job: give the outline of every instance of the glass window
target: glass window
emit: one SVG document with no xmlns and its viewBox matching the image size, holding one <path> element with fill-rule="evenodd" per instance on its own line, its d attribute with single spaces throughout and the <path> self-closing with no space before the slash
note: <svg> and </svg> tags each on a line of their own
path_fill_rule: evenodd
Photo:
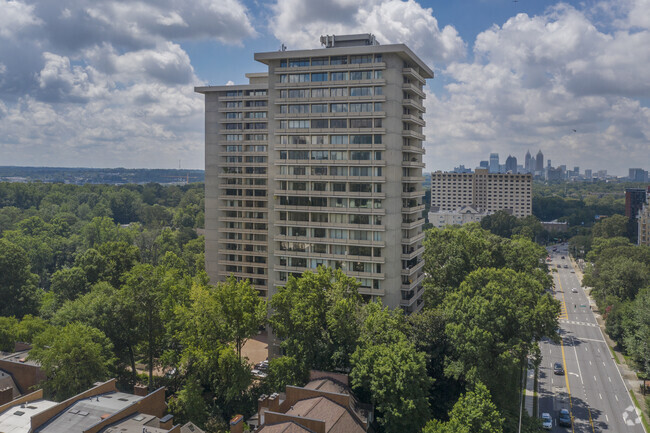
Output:
<svg viewBox="0 0 650 433">
<path fill-rule="evenodd" d="M 288 82 L 290 83 L 309 82 L 310 78 L 309 74 L 305 73 L 306 74 L 289 74 L 288 78 Z"/>
<path fill-rule="evenodd" d="M 289 98 L 304 98 L 308 97 L 308 89 L 290 89 L 288 95 Z"/>
<path fill-rule="evenodd" d="M 351 151 L 351 160 L 370 160 L 370 151 Z"/>
<path fill-rule="evenodd" d="M 372 71 L 368 70 L 369 71 L 351 71 L 350 74 L 350 80 L 368 80 L 372 79 L 373 73 L 372 75 Z"/>
<path fill-rule="evenodd" d="M 373 91 L 372 87 L 351 87 L 350 90 L 350 96 L 371 96 L 373 95 Z"/>
<path fill-rule="evenodd" d="M 382 54 L 376 54 L 375 57 L 375 62 L 383 62 L 383 58 Z"/>
<path fill-rule="evenodd" d="M 331 119 L 330 122 L 330 128 L 334 129 L 335 128 L 347 128 L 347 119 Z"/>
<path fill-rule="evenodd" d="M 348 63 L 348 60 L 347 56 L 334 56 L 330 57 L 330 64 L 333 65 L 343 65 Z"/>
<path fill-rule="evenodd" d="M 311 112 L 314 113 L 326 113 L 327 111 L 327 104 L 313 104 L 311 107 Z"/>
<path fill-rule="evenodd" d="M 383 95 L 383 88 L 381 87 L 375 87 L 374 90 L 375 95 Z"/>
<path fill-rule="evenodd" d="M 328 77 L 328 76 L 327 72 L 324 72 L 320 73 L 312 73 L 311 76 L 311 80 L 312 82 L 316 82 L 327 81 Z"/>
<path fill-rule="evenodd" d="M 333 144 L 348 144 L 348 136 L 346 135 L 333 135 L 331 136 L 330 137 L 330 143 Z"/>
<path fill-rule="evenodd" d="M 303 67 L 310 66 L 310 59 L 306 58 L 296 58 L 294 59 L 289 59 L 289 67 Z"/>
<path fill-rule="evenodd" d="M 372 128 L 373 124 L 373 119 L 367 118 L 362 118 L 360 119 L 350 119 L 350 128 Z"/>
<path fill-rule="evenodd" d="M 346 71 L 343 71 L 339 72 L 332 72 L 330 77 L 331 81 L 344 81 L 348 79 L 348 74 Z"/>
<path fill-rule="evenodd" d="M 290 150 L 288 153 L 288 159 L 295 160 L 308 160 L 309 158 L 309 151 L 303 150 Z"/>
<path fill-rule="evenodd" d="M 289 139 L 289 144 L 307 144 L 308 142 L 308 136 L 297 135 L 295 136 L 290 136 Z"/>
<path fill-rule="evenodd" d="M 372 135 L 351 135 L 350 138 L 350 144 L 372 144 Z"/>
<path fill-rule="evenodd" d="M 321 145 L 323 144 L 327 144 L 327 136 L 323 135 L 313 135 L 315 136 L 311 136 L 311 143 L 313 144 L 317 144 Z"/>
<path fill-rule="evenodd" d="M 331 91 L 331 96 L 334 97 L 344 97 L 348 96 L 348 89 L 346 88 L 332 88 Z"/>
<path fill-rule="evenodd" d="M 328 120 L 326 119 L 312 119 L 311 122 L 311 127 L 320 129 L 329 127 L 328 126 Z"/>
<path fill-rule="evenodd" d="M 383 71 L 381 70 L 378 70 L 374 71 L 374 77 L 375 79 L 379 79 L 383 78 Z"/>
<path fill-rule="evenodd" d="M 314 175 L 327 175 L 328 171 L 328 167 L 326 166 L 312 166 L 311 169 L 311 174 Z"/>
<path fill-rule="evenodd" d="M 375 112 L 379 112 L 383 111 L 383 106 L 381 102 L 374 104 L 374 110 Z"/>
<path fill-rule="evenodd" d="M 288 123 L 288 128 L 291 129 L 309 128 L 309 122 L 311 121 L 304 119 L 300 119 L 302 120 L 289 120 Z"/>
<path fill-rule="evenodd" d="M 329 63 L 327 57 L 316 57 L 311 59 L 311 65 L 314 66 L 323 66 L 328 64 Z"/>
<path fill-rule="evenodd" d="M 372 55 L 352 55 L 354 56 L 350 56 L 350 63 L 352 64 L 356 64 L 371 63 L 372 61 Z"/>
<path fill-rule="evenodd" d="M 330 167 L 330 175 L 333 176 L 347 176 L 348 171 L 346 167 L 341 167 L 334 166 Z"/>
<path fill-rule="evenodd" d="M 348 110 L 348 104 L 346 103 L 337 103 L 335 104 L 331 104 L 331 112 L 347 112 Z"/>
<path fill-rule="evenodd" d="M 346 160 L 347 158 L 347 152 L 345 151 L 331 151 L 330 154 L 330 159 L 333 160 Z"/>
<path fill-rule="evenodd" d="M 332 190 L 336 192 L 345 192 L 346 190 L 346 185 L 345 183 L 335 182 L 333 183 L 332 184 Z"/>
<path fill-rule="evenodd" d="M 372 103 L 350 103 L 350 111 L 353 112 L 372 112 L 373 107 Z"/>
<path fill-rule="evenodd" d="M 309 113 L 309 105 L 301 104 L 303 105 L 289 105 L 289 113 Z"/>
<path fill-rule="evenodd" d="M 322 97 L 329 97 L 330 91 L 329 93 L 329 88 L 314 88 L 316 89 L 311 89 L 311 95 L 313 98 Z"/>
<path fill-rule="evenodd" d="M 286 59 L 282 59 L 280 62 L 280 67 L 287 67 L 287 61 Z"/>
<path fill-rule="evenodd" d="M 311 154 L 311 159 L 314 160 L 327 160 L 329 156 L 328 153 L 328 151 L 312 151 Z"/>
</svg>

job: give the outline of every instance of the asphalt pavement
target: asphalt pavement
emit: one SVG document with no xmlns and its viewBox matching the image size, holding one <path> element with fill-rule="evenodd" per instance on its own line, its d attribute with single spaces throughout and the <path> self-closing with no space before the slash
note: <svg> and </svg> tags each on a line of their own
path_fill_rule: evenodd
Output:
<svg viewBox="0 0 650 433">
<path fill-rule="evenodd" d="M 539 403 L 538 407 L 539 415 L 547 411 L 554 419 L 553 432 L 588 432 L 645 433 L 644 428 L 624 382 L 595 318 L 587 297 L 573 268 L 565 246 L 560 246 L 556 252 L 550 250 L 551 266 L 558 272 L 552 272 L 555 286 L 555 296 L 562 303 L 562 311 L 559 319 L 561 343 L 557 344 L 550 341 L 543 341 L 540 345 L 543 359 L 540 366 L 538 387 Z M 571 427 L 561 427 L 557 425 L 559 411 L 564 408 L 568 409 L 572 416 L 573 422 Z M 553 367 L 554 362 L 560 362 L 564 367 L 564 375 L 554 374 Z"/>
</svg>

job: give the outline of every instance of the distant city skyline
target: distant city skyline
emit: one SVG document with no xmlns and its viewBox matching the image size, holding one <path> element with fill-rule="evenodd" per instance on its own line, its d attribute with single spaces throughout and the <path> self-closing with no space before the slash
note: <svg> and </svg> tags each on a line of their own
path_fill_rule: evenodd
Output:
<svg viewBox="0 0 650 433">
<path fill-rule="evenodd" d="M 247 53 L 279 50 L 282 43 L 291 50 L 318 47 L 318 35 L 372 32 L 381 44 L 404 43 L 434 68 L 435 77 L 426 88 L 426 171 L 450 170 L 461 162 L 474 167 L 491 152 L 523 156 L 527 149 L 541 149 L 570 167 L 577 165 L 625 177 L 630 167 L 650 165 L 647 149 L 650 138 L 650 88 L 645 72 L 650 68 L 650 56 L 644 55 L 650 42 L 647 0 L 568 0 L 564 2 L 513 2 L 509 0 L 446 2 L 431 0 L 363 0 L 356 2 L 336 0 L 327 4 L 312 0 L 212 0 L 192 3 L 179 0 L 128 2 L 109 0 L 50 1 L 42 0 L 0 1 L 0 164 L 27 166 L 75 166 L 146 168 L 177 168 L 180 159 L 184 168 L 203 168 L 203 97 L 192 92 L 194 86 L 244 81 L 244 73 L 263 71 Z"/>
</svg>

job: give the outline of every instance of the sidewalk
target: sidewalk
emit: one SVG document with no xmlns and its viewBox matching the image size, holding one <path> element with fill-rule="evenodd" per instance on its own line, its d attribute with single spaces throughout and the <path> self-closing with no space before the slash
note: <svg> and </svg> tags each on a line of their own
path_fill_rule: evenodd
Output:
<svg viewBox="0 0 650 433">
<path fill-rule="evenodd" d="M 528 368 L 527 371 L 524 406 L 530 417 L 538 415 L 533 413 L 534 405 L 534 400 L 535 388 L 534 390 L 535 382 L 535 368 Z"/>
<path fill-rule="evenodd" d="M 642 381 L 638 379 L 636 372 L 628 366 L 622 353 L 616 349 L 617 344 L 607 335 L 605 321 L 599 311 L 595 301 L 590 295 L 590 290 L 584 290 L 587 296 L 597 322 L 602 332 L 604 338 L 611 351 L 615 353 L 615 361 L 627 388 L 633 392 L 642 412 L 647 415 L 647 410 L 645 398 L 641 391 Z M 569 257 L 576 273 L 582 285 L 583 274 L 573 257 Z"/>
</svg>

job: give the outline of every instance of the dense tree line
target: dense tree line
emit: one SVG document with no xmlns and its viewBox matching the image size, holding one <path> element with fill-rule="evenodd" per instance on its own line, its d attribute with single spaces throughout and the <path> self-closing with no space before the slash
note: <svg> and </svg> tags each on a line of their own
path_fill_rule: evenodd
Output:
<svg viewBox="0 0 650 433">
<path fill-rule="evenodd" d="M 202 187 L 161 187 L 156 185 L 90 186 L 0 184 L 0 297 L 0 349 L 10 351 L 16 341 L 32 342 L 34 348 L 29 356 L 41 363 L 49 378 L 43 385 L 49 396 L 61 401 L 98 381 L 115 375 L 126 390 L 137 381 L 146 381 L 150 387 L 166 385 L 170 396 L 169 407 L 179 421 L 192 420 L 212 432 L 226 431 L 228 418 L 236 413 L 253 414 L 259 394 L 282 390 L 286 384 L 303 385 L 311 368 L 349 373 L 352 387 L 362 401 L 375 405 L 379 431 L 474 432 L 513 432 L 521 367 L 529 355 L 535 356 L 539 339 L 555 335 L 559 306 L 548 293 L 551 282 L 543 263 L 545 251 L 533 241 L 539 222 L 531 219 L 510 226 L 495 219 L 484 229 L 478 225 L 427 231 L 425 243 L 425 309 L 410 316 L 361 299 L 358 282 L 339 271 L 322 268 L 288 280 L 266 304 L 248 282 L 231 279 L 211 286 L 203 268 L 204 244 L 194 229 L 202 224 Z M 247 360 L 241 356 L 241 346 L 268 322 L 279 339 L 284 355 L 270 361 L 268 378 L 254 380 Z M 537 431 L 537 420 L 525 418 L 523 431 Z M 146 365 L 146 374 L 137 375 L 138 365 Z"/>
</svg>

